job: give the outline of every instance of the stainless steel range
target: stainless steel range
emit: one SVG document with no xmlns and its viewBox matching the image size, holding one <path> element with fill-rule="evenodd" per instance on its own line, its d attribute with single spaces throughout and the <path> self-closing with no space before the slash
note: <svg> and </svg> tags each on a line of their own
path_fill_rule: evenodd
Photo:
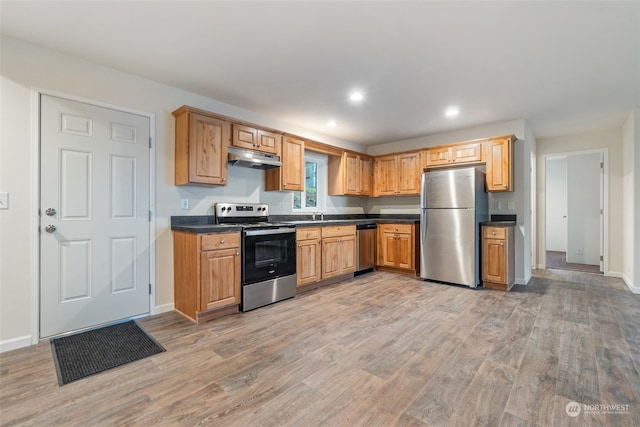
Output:
<svg viewBox="0 0 640 427">
<path fill-rule="evenodd" d="M 269 222 L 268 217 L 268 204 L 247 204 L 215 203 L 215 216 L 217 224 L 229 224 L 240 225 L 242 229 L 242 298 L 241 311 L 247 311 L 295 296 L 296 292 L 296 267 L 295 226 L 288 224 Z"/>
</svg>

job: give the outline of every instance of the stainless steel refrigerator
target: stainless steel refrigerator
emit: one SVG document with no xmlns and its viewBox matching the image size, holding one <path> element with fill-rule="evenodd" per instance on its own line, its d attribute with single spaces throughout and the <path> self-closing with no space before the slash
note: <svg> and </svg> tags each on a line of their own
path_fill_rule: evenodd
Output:
<svg viewBox="0 0 640 427">
<path fill-rule="evenodd" d="M 440 170 L 424 172 L 421 178 L 421 237 L 420 276 L 425 279 L 469 286 L 475 288 L 480 282 L 480 223 L 488 220 L 488 198 L 485 188 L 485 174 L 476 168 L 469 168 Z"/>
</svg>

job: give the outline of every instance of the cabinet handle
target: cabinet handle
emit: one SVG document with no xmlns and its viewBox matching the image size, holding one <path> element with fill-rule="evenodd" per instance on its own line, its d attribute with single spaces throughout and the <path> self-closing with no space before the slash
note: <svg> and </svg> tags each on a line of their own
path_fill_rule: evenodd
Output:
<svg viewBox="0 0 640 427">
<path fill-rule="evenodd" d="M 496 234 L 494 230 L 491 234 L 494 235 Z"/>
<path fill-rule="evenodd" d="M 221 239 L 220 242 L 220 244 L 224 244 L 225 240 L 224 242 L 224 239 Z"/>
<path fill-rule="evenodd" d="M 237 251 L 235 255 L 238 256 L 241 254 L 238 252 Z"/>
<path fill-rule="evenodd" d="M 504 246 L 504 243 L 500 243 L 500 246 Z"/>
<path fill-rule="evenodd" d="M 226 180 L 226 178 L 221 178 L 221 182 L 225 182 Z"/>
<path fill-rule="evenodd" d="M 301 244 L 298 244 L 298 247 L 301 247 Z"/>
</svg>

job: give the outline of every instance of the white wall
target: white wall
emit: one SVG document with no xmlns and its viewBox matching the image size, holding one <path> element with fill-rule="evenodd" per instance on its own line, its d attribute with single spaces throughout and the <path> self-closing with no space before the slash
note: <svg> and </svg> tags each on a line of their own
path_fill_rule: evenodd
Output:
<svg viewBox="0 0 640 427">
<path fill-rule="evenodd" d="M 156 124 L 155 152 L 156 156 L 155 209 L 156 279 L 155 310 L 171 308 L 173 301 L 173 253 L 170 220 L 171 215 L 210 214 L 210 205 L 217 201 L 270 201 L 287 198 L 285 193 L 265 194 L 262 189 L 262 172 L 233 166 L 229 170 L 229 185 L 217 188 L 177 187 L 173 185 L 174 165 L 174 119 L 171 112 L 184 104 L 200 108 L 356 151 L 365 151 L 361 145 L 317 134 L 271 117 L 264 116 L 188 92 L 10 38 L 2 37 L 0 47 L 1 66 L 0 191 L 10 192 L 10 210 L 0 210 L 0 351 L 30 343 L 37 330 L 37 292 L 33 293 L 38 254 L 30 251 L 38 237 L 31 221 L 38 207 L 37 168 L 31 161 L 37 153 L 37 123 L 31 123 L 35 116 L 31 97 L 37 88 L 155 114 Z M 329 211 L 341 208 L 363 212 L 363 202 L 353 198 L 332 197 L 327 203 Z M 180 210 L 181 198 L 191 199 L 191 210 Z M 275 211 L 286 212 L 286 204 L 280 204 Z"/>
<path fill-rule="evenodd" d="M 622 277 L 630 288 L 636 293 L 640 293 L 640 249 L 640 225 L 638 215 L 640 211 L 640 166 L 640 108 L 632 111 L 623 126 L 623 163 L 622 168 L 623 178 L 622 189 L 623 195 L 622 220 L 624 232 L 622 239 Z"/>
<path fill-rule="evenodd" d="M 566 252 L 567 244 L 567 161 L 565 156 L 557 158 L 549 158 L 546 162 L 546 171 L 547 175 L 546 186 L 546 199 L 547 203 L 546 208 L 546 250 L 555 251 Z"/>
<path fill-rule="evenodd" d="M 552 155 L 575 153 L 592 150 L 608 150 L 608 170 L 609 174 L 608 193 L 609 217 L 606 225 L 608 232 L 608 238 L 605 242 L 605 257 L 608 261 L 608 265 L 605 265 L 605 274 L 620 277 L 622 273 L 622 241 L 623 237 L 622 214 L 622 128 L 616 128 L 597 132 L 552 138 L 541 138 L 537 140 L 538 170 L 537 176 L 538 198 L 537 203 L 538 209 L 538 255 L 537 259 L 541 262 L 545 259 L 544 251 L 546 243 L 546 223 L 544 213 L 546 209 L 545 175 L 546 157 Z M 545 266 L 539 265 L 540 269 Z"/>
<path fill-rule="evenodd" d="M 489 214 L 517 214 L 517 223 L 515 240 L 516 252 L 516 283 L 523 284 L 528 283 L 531 276 L 531 177 L 530 165 L 531 153 L 535 148 L 536 140 L 524 120 L 514 120 L 506 122 L 489 124 L 406 140 L 392 142 L 368 147 L 367 153 L 371 155 L 380 155 L 395 152 L 414 150 L 439 145 L 497 136 L 514 134 L 518 139 L 514 145 L 513 159 L 514 163 L 514 191 L 503 193 L 489 193 Z M 366 213 L 419 213 L 419 197 L 385 197 L 380 199 L 370 198 L 366 204 Z M 508 202 L 514 202 L 514 209 L 508 209 Z M 502 209 L 498 209 L 498 202 L 501 202 Z"/>
<path fill-rule="evenodd" d="M 594 265 L 599 265 L 600 246 L 600 171 L 601 153 L 584 154 L 567 156 L 567 185 L 568 189 L 567 196 L 567 262 Z"/>
</svg>

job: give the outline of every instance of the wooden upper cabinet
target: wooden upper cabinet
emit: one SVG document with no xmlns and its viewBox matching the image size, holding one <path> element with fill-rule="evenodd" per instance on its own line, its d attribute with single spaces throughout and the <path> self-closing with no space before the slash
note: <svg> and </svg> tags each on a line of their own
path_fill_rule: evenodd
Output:
<svg viewBox="0 0 640 427">
<path fill-rule="evenodd" d="M 227 185 L 227 159 L 231 125 L 228 121 L 215 117 L 207 115 L 199 110 L 184 106 L 173 112 L 176 120 L 175 131 L 175 185 Z"/>
<path fill-rule="evenodd" d="M 371 194 L 372 171 L 372 158 L 359 153 L 344 151 L 341 156 L 329 156 L 328 174 L 329 176 L 329 195 L 354 195 L 363 196 Z"/>
<path fill-rule="evenodd" d="M 265 170 L 265 190 L 270 191 L 278 191 L 282 190 L 291 191 L 304 191 L 305 169 L 305 163 L 304 156 L 305 144 L 304 140 L 299 139 L 288 136 L 285 136 L 282 141 L 281 156 L 282 167 Z"/>
<path fill-rule="evenodd" d="M 492 139 L 485 144 L 486 156 L 486 175 L 487 191 L 493 192 L 508 191 L 513 191 L 513 167 L 512 156 L 513 142 L 514 138 L 510 136 L 502 138 Z"/>
<path fill-rule="evenodd" d="M 381 156 L 374 158 L 374 185 L 373 196 L 398 195 L 419 195 L 420 191 L 420 177 L 422 170 L 420 166 L 420 152 L 407 152 L 393 155 Z"/>
<path fill-rule="evenodd" d="M 427 149 L 424 153 L 422 163 L 424 167 L 430 167 L 457 164 L 478 162 L 482 161 L 482 144 L 479 142 L 474 142 L 435 147 Z"/>
<path fill-rule="evenodd" d="M 232 144 L 235 147 L 259 151 L 272 154 L 277 154 L 280 148 L 280 145 L 282 141 L 282 135 L 277 133 L 240 124 L 233 123 Z"/>
</svg>

